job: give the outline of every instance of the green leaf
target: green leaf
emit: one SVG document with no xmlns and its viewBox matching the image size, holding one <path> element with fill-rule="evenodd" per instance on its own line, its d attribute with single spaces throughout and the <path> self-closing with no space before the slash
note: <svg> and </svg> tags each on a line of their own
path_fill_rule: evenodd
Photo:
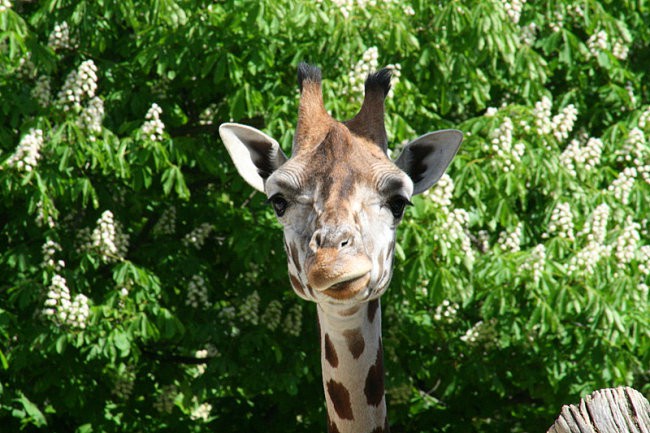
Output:
<svg viewBox="0 0 650 433">
<path fill-rule="evenodd" d="M 34 424 L 37 427 L 42 427 L 47 425 L 46 418 L 36 405 L 29 400 L 25 395 L 19 392 L 19 398 L 17 399 L 22 405 L 26 413 L 30 418 L 30 422 Z"/>
</svg>

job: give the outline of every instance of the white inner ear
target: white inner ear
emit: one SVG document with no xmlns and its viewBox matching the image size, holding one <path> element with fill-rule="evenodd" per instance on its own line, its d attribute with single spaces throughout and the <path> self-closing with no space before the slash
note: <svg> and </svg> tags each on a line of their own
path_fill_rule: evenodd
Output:
<svg viewBox="0 0 650 433">
<path fill-rule="evenodd" d="M 252 153 L 254 149 L 247 143 L 268 143 L 269 155 L 274 154 L 280 150 L 279 145 L 275 140 L 266 134 L 252 127 L 234 123 L 224 123 L 219 128 L 219 133 L 233 162 L 242 178 L 250 185 L 260 192 L 264 192 L 264 179 L 259 175 L 258 168 L 253 162 L 255 157 Z"/>
</svg>

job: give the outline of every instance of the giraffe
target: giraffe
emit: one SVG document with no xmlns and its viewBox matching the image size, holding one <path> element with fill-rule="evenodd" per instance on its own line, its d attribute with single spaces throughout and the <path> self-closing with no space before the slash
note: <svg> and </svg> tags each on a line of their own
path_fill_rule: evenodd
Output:
<svg viewBox="0 0 650 433">
<path fill-rule="evenodd" d="M 387 155 L 387 136 L 384 124 L 384 100 L 390 88 L 390 70 L 384 69 L 367 76 L 363 103 L 357 115 L 346 122 L 335 121 L 325 110 L 322 95 L 320 68 L 301 63 L 298 67 L 300 99 L 291 157 L 287 157 L 273 138 L 253 127 L 226 122 L 219 127 L 219 133 L 240 175 L 255 189 L 266 194 L 283 229 L 290 284 L 299 297 L 316 303 L 320 332 L 322 377 L 328 417 L 328 432 L 377 433 L 389 431 L 385 399 L 380 298 L 391 281 L 396 229 L 412 196 L 424 192 L 438 181 L 455 155 L 462 140 L 462 132 L 455 130 L 444 130 L 426 134 L 408 143 L 394 163 Z"/>
</svg>

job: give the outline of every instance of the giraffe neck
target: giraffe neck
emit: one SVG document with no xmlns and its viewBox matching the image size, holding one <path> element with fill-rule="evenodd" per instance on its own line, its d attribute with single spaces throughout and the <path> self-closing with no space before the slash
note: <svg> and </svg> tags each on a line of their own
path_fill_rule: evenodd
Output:
<svg viewBox="0 0 650 433">
<path fill-rule="evenodd" d="M 388 426 L 384 386 L 383 354 L 381 336 L 381 315 L 379 299 L 351 307 L 326 304 L 317 304 L 320 327 L 322 376 L 328 414 L 328 433 L 388 433 Z"/>
</svg>

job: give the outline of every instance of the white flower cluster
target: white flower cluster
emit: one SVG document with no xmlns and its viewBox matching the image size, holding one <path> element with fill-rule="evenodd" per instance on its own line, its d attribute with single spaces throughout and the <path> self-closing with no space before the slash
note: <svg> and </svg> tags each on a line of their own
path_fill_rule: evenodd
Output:
<svg viewBox="0 0 650 433">
<path fill-rule="evenodd" d="M 560 156 L 560 164 L 573 176 L 577 176 L 576 164 L 580 164 L 585 171 L 589 171 L 595 168 L 600 163 L 603 147 L 603 143 L 601 139 L 590 137 L 585 145 L 586 146 L 581 146 L 578 140 L 572 140 Z"/>
<path fill-rule="evenodd" d="M 527 45 L 531 46 L 535 43 L 538 27 L 535 22 L 528 23 L 528 25 L 521 27 L 521 33 L 520 38 L 521 42 Z"/>
<path fill-rule="evenodd" d="M 111 210 L 105 210 L 97 221 L 97 226 L 93 231 L 90 237 L 90 243 L 89 247 L 97 252 L 105 262 L 112 262 L 121 260 L 125 257 L 128 250 L 129 243 L 129 239 L 128 235 L 124 233 L 120 224 L 115 220 Z"/>
<path fill-rule="evenodd" d="M 587 235 L 587 240 L 597 242 L 602 244 L 605 240 L 607 233 L 607 226 L 610 214 L 610 207 L 606 204 L 603 203 L 594 210 L 591 220 L 587 222 L 580 233 L 580 235 Z"/>
<path fill-rule="evenodd" d="M 68 25 L 65 21 L 62 23 L 56 23 L 53 30 L 50 34 L 48 40 L 48 45 L 51 49 L 55 51 L 65 49 L 74 49 L 74 43 L 70 36 L 70 30 Z"/>
<path fill-rule="evenodd" d="M 469 221 L 469 214 L 463 209 L 451 209 L 452 204 L 451 199 L 453 195 L 454 185 L 453 179 L 446 174 L 443 174 L 436 185 L 424 194 L 440 207 L 440 216 L 442 220 L 440 229 L 434 234 L 434 238 L 440 242 L 444 254 L 452 248 L 452 244 L 460 242 L 461 249 L 465 254 L 466 258 L 470 261 L 474 261 L 474 252 L 471 247 L 471 241 L 466 231 Z"/>
<path fill-rule="evenodd" d="M 461 249 L 465 254 L 467 260 L 474 261 L 474 252 L 471 248 L 471 241 L 465 230 L 469 223 L 469 214 L 463 209 L 458 209 L 450 210 L 444 207 L 441 215 L 444 219 L 440 228 L 439 232 L 434 234 L 434 239 L 440 242 L 444 252 L 449 251 L 454 243 L 460 242 Z"/>
<path fill-rule="evenodd" d="M 489 238 L 490 236 L 488 231 L 486 230 L 480 230 L 477 234 L 477 239 L 479 246 L 479 250 L 482 252 L 486 252 L 490 249 Z"/>
<path fill-rule="evenodd" d="M 372 72 L 377 70 L 378 66 L 378 51 L 377 47 L 370 47 L 363 53 L 362 58 L 353 67 L 349 73 L 348 77 L 352 92 L 352 94 L 362 94 L 364 90 L 364 84 L 367 76 Z"/>
<path fill-rule="evenodd" d="M 637 124 L 640 129 L 645 129 L 646 125 L 650 124 L 650 107 L 646 107 L 646 108 L 642 113 L 640 116 Z"/>
<path fill-rule="evenodd" d="M 646 142 L 644 134 L 642 130 L 636 127 L 629 132 L 629 133 L 623 147 L 617 153 L 617 162 L 633 162 L 637 168 L 643 164 L 644 155 L 646 151 Z"/>
<path fill-rule="evenodd" d="M 178 394 L 178 390 L 177 385 L 171 384 L 169 385 L 165 385 L 162 387 L 153 404 L 153 406 L 158 412 L 163 413 L 171 413 L 173 409 L 175 399 Z"/>
<path fill-rule="evenodd" d="M 612 47 L 612 53 L 617 59 L 622 60 L 626 60 L 628 56 L 629 52 L 629 47 L 623 42 L 625 41 L 619 40 L 618 39 L 613 42 Z"/>
<path fill-rule="evenodd" d="M 175 233 L 176 215 L 176 210 L 175 206 L 170 206 L 163 212 L 159 219 L 154 226 L 152 231 L 155 236 L 166 235 L 171 235 Z"/>
<path fill-rule="evenodd" d="M 214 121 L 216 115 L 217 109 L 217 105 L 214 103 L 212 103 L 202 111 L 199 115 L 199 125 L 212 125 Z"/>
<path fill-rule="evenodd" d="M 46 107 L 49 105 L 51 96 L 51 86 L 49 77 L 45 76 L 40 76 L 36 81 L 35 85 L 31 92 L 32 97 L 36 100 L 41 107 Z"/>
<path fill-rule="evenodd" d="M 186 247 L 193 246 L 198 250 L 204 245 L 205 241 L 210 235 L 214 228 L 213 224 L 206 223 L 202 223 L 201 225 L 193 230 L 184 237 L 183 243 Z"/>
<path fill-rule="evenodd" d="M 203 375 L 207 369 L 207 364 L 203 363 L 201 364 L 197 364 L 195 367 L 194 377 L 197 377 Z M 195 358 L 200 359 L 204 359 L 208 357 L 208 350 L 206 349 L 200 349 L 202 350 L 197 350 L 194 355 Z"/>
<path fill-rule="evenodd" d="M 492 345 L 496 339 L 497 335 L 494 321 L 487 322 L 479 321 L 472 326 L 472 327 L 468 329 L 464 335 L 460 337 L 461 340 L 471 346 L 476 346 L 482 343 L 488 345 Z"/>
<path fill-rule="evenodd" d="M 372 7 L 377 6 L 380 0 L 331 0 L 332 4 L 337 7 L 340 13 L 347 19 L 354 10 L 355 9 L 363 9 L 367 7 Z M 413 7 L 407 6 L 403 8 L 406 15 L 414 15 L 414 10 L 412 14 L 411 12 Z M 384 0 L 383 3 L 401 4 L 401 2 L 394 0 Z M 323 3 L 323 0 L 316 0 L 317 3 Z"/>
<path fill-rule="evenodd" d="M 190 415 L 190 418 L 195 421 L 201 420 L 207 422 L 209 418 L 212 409 L 212 405 L 206 402 L 200 405 L 196 406 L 192 411 Z"/>
<path fill-rule="evenodd" d="M 228 307 L 222 307 L 219 312 L 218 315 L 219 318 L 225 321 L 230 321 L 234 320 L 237 314 L 236 311 L 235 307 L 231 306 L 226 306 Z"/>
<path fill-rule="evenodd" d="M 386 392 L 390 395 L 392 404 L 396 405 L 400 405 L 408 403 L 410 401 L 412 393 L 412 387 L 407 384 L 403 384 L 396 387 L 389 388 Z"/>
<path fill-rule="evenodd" d="M 544 244 L 538 244 L 532 251 L 528 261 L 523 264 L 522 269 L 524 270 L 531 271 L 532 273 L 534 283 L 538 283 L 544 271 L 546 260 L 546 250 Z"/>
<path fill-rule="evenodd" d="M 446 173 L 444 173 L 436 184 L 424 194 L 429 198 L 435 203 L 441 207 L 446 208 L 451 206 L 451 198 L 453 197 L 454 183 L 453 179 Z"/>
<path fill-rule="evenodd" d="M 604 51 L 609 49 L 608 35 L 606 31 L 600 30 L 589 37 L 587 41 L 587 45 L 592 57 L 597 57 L 600 51 Z"/>
<path fill-rule="evenodd" d="M 387 70 L 391 71 L 391 87 L 386 97 L 392 97 L 395 86 L 399 83 L 399 80 L 401 76 L 401 64 L 397 63 L 393 64 L 389 64 L 385 66 Z"/>
<path fill-rule="evenodd" d="M 591 241 L 573 257 L 571 259 L 568 266 L 568 272 L 571 274 L 575 274 L 581 272 L 586 275 L 592 275 L 600 259 L 611 254 L 611 247 L 592 241 Z"/>
<path fill-rule="evenodd" d="M 42 245 L 42 250 L 43 258 L 42 267 L 56 272 L 60 272 L 65 266 L 65 262 L 62 260 L 55 260 L 55 255 L 62 250 L 60 245 L 56 242 L 49 239 Z"/>
<path fill-rule="evenodd" d="M 619 200 L 624 204 L 629 204 L 629 195 L 634 185 L 638 171 L 633 167 L 626 167 L 608 187 L 608 191 L 612 193 L 615 198 Z"/>
<path fill-rule="evenodd" d="M 497 114 L 498 110 L 496 107 L 488 107 L 486 110 L 486 112 L 484 114 L 485 117 L 493 117 Z"/>
<path fill-rule="evenodd" d="M 527 0 L 502 0 L 502 2 L 504 9 L 510 18 L 514 22 L 512 23 L 518 24 L 519 22 L 523 6 Z"/>
<path fill-rule="evenodd" d="M 453 323 L 457 315 L 459 307 L 458 303 L 453 303 L 445 299 L 441 304 L 436 307 L 433 317 L 434 321 L 441 322 L 449 324 Z"/>
<path fill-rule="evenodd" d="M 58 101 L 66 111 L 72 109 L 76 111 L 80 111 L 82 107 L 82 102 L 87 98 L 94 98 L 97 88 L 97 68 L 92 60 L 87 60 L 82 63 L 76 71 L 72 71 L 67 77 L 62 88 L 59 92 L 57 96 Z"/>
<path fill-rule="evenodd" d="M 95 142 L 95 135 L 101 134 L 102 128 L 102 124 L 104 116 L 104 105 L 103 100 L 98 97 L 94 97 L 88 102 L 87 106 L 82 109 L 77 122 L 79 126 L 91 133 L 90 140 Z"/>
<path fill-rule="evenodd" d="M 68 312 L 67 323 L 70 326 L 76 328 L 85 328 L 90 314 L 89 303 L 88 299 L 85 295 L 81 294 L 77 294 L 74 298 L 71 306 Z"/>
<path fill-rule="evenodd" d="M 497 243 L 501 250 L 505 252 L 516 252 L 520 251 L 521 240 L 522 230 L 522 225 L 518 224 L 516 228 L 511 232 L 505 231 L 500 233 L 498 238 Z"/>
<path fill-rule="evenodd" d="M 509 172 L 515 170 L 515 163 L 519 163 L 525 151 L 525 147 L 523 143 L 512 144 L 513 140 L 513 125 L 512 121 L 509 117 L 505 117 L 502 124 L 497 129 L 491 141 L 490 150 L 496 153 L 497 157 L 502 163 L 504 172 Z"/>
<path fill-rule="evenodd" d="M 638 268 L 641 273 L 646 276 L 650 275 L 650 245 L 645 245 L 638 249 Z"/>
<path fill-rule="evenodd" d="M 597 264 L 602 258 L 611 254 L 611 247 L 604 245 L 607 232 L 607 225 L 610 213 L 610 207 L 606 204 L 600 204 L 594 211 L 591 217 L 591 220 L 586 222 L 584 227 L 578 235 L 587 237 L 587 245 L 574 256 L 571 260 L 568 267 L 568 272 L 574 274 L 581 271 L 588 275 L 592 274 Z"/>
<path fill-rule="evenodd" d="M 65 278 L 58 274 L 55 274 L 52 279 L 45 303 L 45 307 L 43 310 L 43 314 L 54 319 L 56 321 L 64 323 L 67 318 L 67 311 L 71 305 L 70 294 Z"/>
<path fill-rule="evenodd" d="M 640 224 L 636 223 L 630 215 L 626 219 L 625 226 L 616 240 L 615 250 L 614 254 L 618 261 L 617 265 L 619 269 L 623 269 L 635 259 L 638 244 L 640 240 L 640 236 L 639 232 L 640 228 Z"/>
<path fill-rule="evenodd" d="M 548 235 L 556 235 L 561 238 L 569 240 L 574 240 L 574 228 L 573 217 L 570 204 L 567 201 L 556 205 L 552 212 L 548 228 Z"/>
<path fill-rule="evenodd" d="M 162 108 L 154 102 L 148 111 L 145 116 L 145 120 L 146 119 L 141 128 L 143 134 L 145 138 L 154 141 L 162 141 L 165 124 L 160 120 L 160 116 L 162 113 Z"/>
<path fill-rule="evenodd" d="M 54 210 L 52 205 L 48 207 L 48 212 L 45 211 L 44 206 L 43 200 L 42 199 L 37 202 L 36 207 L 36 222 L 39 227 L 42 227 L 46 225 L 50 228 L 54 228 L 55 222 L 53 215 Z"/>
<path fill-rule="evenodd" d="M 571 4 L 567 5 L 567 11 L 571 16 L 580 18 L 584 17 L 584 11 L 580 4 L 574 3 L 575 4 Z"/>
<path fill-rule="evenodd" d="M 634 165 L 638 174 L 642 177 L 645 182 L 650 184 L 650 164 L 646 164 L 648 149 L 648 145 L 645 138 L 644 132 L 635 126 L 630 132 L 622 149 L 618 153 L 617 162 L 632 162 Z M 641 124 L 641 120 L 639 120 L 639 124 Z"/>
<path fill-rule="evenodd" d="M 598 57 L 599 52 L 609 50 L 610 48 L 609 36 L 606 31 L 600 30 L 588 39 L 587 44 L 589 50 L 592 57 Z M 629 48 L 623 40 L 615 39 L 611 45 L 611 52 L 617 59 L 622 60 L 627 59 L 629 52 Z"/>
<path fill-rule="evenodd" d="M 259 315 L 258 313 L 259 309 L 260 297 L 257 291 L 255 291 L 249 295 L 239 307 L 239 316 L 244 320 L 249 322 L 254 325 L 257 325 L 259 322 Z"/>
<path fill-rule="evenodd" d="M 18 68 L 16 68 L 16 77 L 24 79 L 29 79 L 35 77 L 36 73 L 36 67 L 31 58 L 31 52 L 27 52 L 26 55 L 20 58 Z"/>
<path fill-rule="evenodd" d="M 112 392 L 116 397 L 122 400 L 127 400 L 132 394 L 134 388 L 135 380 L 135 374 L 133 366 L 130 365 L 116 378 Z"/>
<path fill-rule="evenodd" d="M 566 140 L 573 129 L 575 121 L 577 120 L 578 111 L 573 104 L 569 104 L 559 113 L 552 118 L 551 127 L 553 134 L 558 141 Z"/>
<path fill-rule="evenodd" d="M 20 141 L 18 146 L 13 154 L 6 161 L 7 165 L 20 171 L 31 172 L 36 166 L 41 157 L 40 150 L 43 145 L 43 131 L 39 129 L 30 129 L 27 135 L 23 136 Z"/>
<path fill-rule="evenodd" d="M 603 143 L 601 139 L 592 137 L 588 139 L 586 145 L 582 149 L 580 159 L 576 161 L 583 163 L 585 170 L 591 170 L 597 166 L 600 162 L 601 157 L 603 148 Z"/>
<path fill-rule="evenodd" d="M 65 278 L 56 273 L 52 279 L 47 295 L 47 298 L 44 304 L 43 314 L 59 325 L 67 325 L 73 328 L 85 328 L 90 314 L 88 299 L 84 294 L 77 294 L 71 303 L 70 293 Z"/>
<path fill-rule="evenodd" d="M 533 115 L 535 118 L 535 124 L 537 128 L 537 134 L 542 135 L 550 134 L 552 131 L 551 115 L 552 103 L 548 97 L 544 96 L 541 100 L 536 102 L 533 111 Z"/>
<path fill-rule="evenodd" d="M 7 11 L 9 9 L 11 9 L 12 5 L 11 0 L 0 0 L 0 13 Z"/>
<path fill-rule="evenodd" d="M 407 5 L 403 7 L 403 11 L 405 15 L 411 16 L 415 16 L 415 11 L 411 5 Z"/>
<path fill-rule="evenodd" d="M 429 296 L 429 292 L 428 287 L 430 283 L 429 279 L 424 279 L 421 283 L 417 285 L 415 289 L 417 293 L 421 293 L 424 297 L 428 297 Z"/>
<path fill-rule="evenodd" d="M 560 11 L 556 11 L 553 15 L 553 18 L 555 18 L 555 21 L 551 20 L 549 20 L 549 26 L 554 33 L 558 33 L 563 28 L 564 22 L 564 16 Z"/>
<path fill-rule="evenodd" d="M 196 308 L 209 308 L 211 305 L 208 298 L 208 287 L 205 279 L 199 274 L 192 275 L 192 277 L 188 285 L 187 294 L 186 305 Z"/>
<path fill-rule="evenodd" d="M 277 300 L 272 300 L 269 304 L 262 315 L 261 320 L 270 331 L 275 331 L 279 325 L 281 320 L 282 308 L 282 304 Z"/>
<path fill-rule="evenodd" d="M 302 304 L 297 303 L 292 306 L 288 312 L 283 323 L 283 328 L 286 333 L 293 336 L 299 336 L 301 331 L 302 321 Z"/>
</svg>

